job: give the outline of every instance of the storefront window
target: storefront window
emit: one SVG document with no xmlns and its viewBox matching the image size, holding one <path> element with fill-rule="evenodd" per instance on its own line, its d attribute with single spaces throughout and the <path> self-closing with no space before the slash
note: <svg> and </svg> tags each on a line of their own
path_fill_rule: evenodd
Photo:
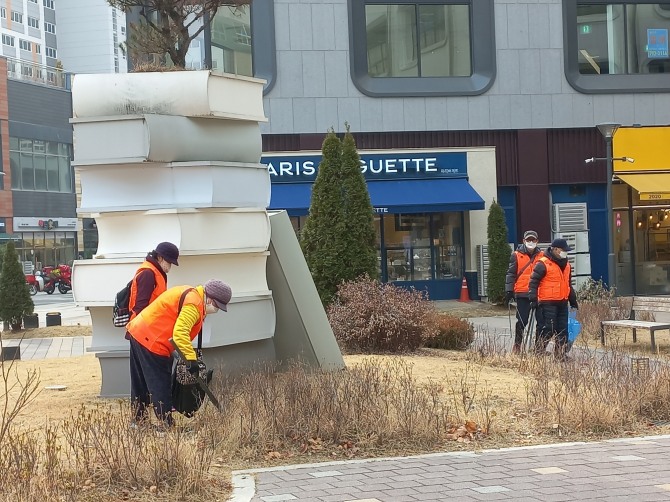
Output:
<svg viewBox="0 0 670 502">
<path fill-rule="evenodd" d="M 397 281 L 415 281 L 439 279 L 447 279 L 462 277 L 463 260 L 461 230 L 461 213 L 439 213 L 437 214 L 406 214 L 384 215 L 384 241 L 386 253 L 387 278 L 388 282 Z"/>
</svg>

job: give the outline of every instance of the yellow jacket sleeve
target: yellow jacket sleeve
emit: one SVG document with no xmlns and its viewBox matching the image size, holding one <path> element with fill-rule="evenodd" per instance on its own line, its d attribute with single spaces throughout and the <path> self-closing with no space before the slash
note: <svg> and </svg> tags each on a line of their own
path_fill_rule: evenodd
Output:
<svg viewBox="0 0 670 502">
<path fill-rule="evenodd" d="M 191 343 L 190 334 L 193 327 L 200 320 L 200 313 L 197 307 L 191 304 L 187 304 L 182 307 L 173 329 L 173 340 L 186 359 L 194 362 L 197 358 L 195 351 Z"/>
</svg>

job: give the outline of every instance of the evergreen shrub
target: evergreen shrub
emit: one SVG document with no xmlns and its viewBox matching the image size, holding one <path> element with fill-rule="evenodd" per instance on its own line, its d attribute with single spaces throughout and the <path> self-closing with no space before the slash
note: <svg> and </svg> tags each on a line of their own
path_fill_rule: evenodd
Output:
<svg viewBox="0 0 670 502">
<path fill-rule="evenodd" d="M 400 353 L 413 351 L 420 347 L 425 339 L 433 338 L 437 333 L 437 326 L 435 322 L 435 311 L 425 292 L 400 288 L 390 284 L 381 283 L 364 275 L 356 280 L 342 283 L 338 289 L 334 302 L 328 307 L 327 312 L 332 329 L 341 347 L 350 352 L 383 353 Z"/>
<path fill-rule="evenodd" d="M 34 304 L 30 295 L 23 270 L 13 243 L 11 241 L 6 245 L 3 258 L 2 269 L 2 273 L 0 276 L 0 320 L 8 322 L 13 330 L 20 330 L 22 326 L 22 320 L 25 315 L 33 314 L 34 308 Z"/>
</svg>

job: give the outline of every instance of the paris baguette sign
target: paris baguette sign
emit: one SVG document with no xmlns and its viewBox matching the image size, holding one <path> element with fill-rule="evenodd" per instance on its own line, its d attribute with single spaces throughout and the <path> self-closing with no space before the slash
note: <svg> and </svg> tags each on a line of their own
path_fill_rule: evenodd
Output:
<svg viewBox="0 0 670 502">
<path fill-rule="evenodd" d="M 467 152 L 463 151 L 441 150 L 395 150 L 391 151 L 373 150 L 362 150 L 358 152 L 361 160 L 361 171 L 367 181 L 382 180 L 423 179 L 438 178 L 462 178 L 467 176 Z M 311 152 L 290 152 L 268 153 L 263 154 L 260 162 L 267 165 L 272 183 L 289 183 L 314 182 L 322 156 L 320 151 Z"/>
</svg>

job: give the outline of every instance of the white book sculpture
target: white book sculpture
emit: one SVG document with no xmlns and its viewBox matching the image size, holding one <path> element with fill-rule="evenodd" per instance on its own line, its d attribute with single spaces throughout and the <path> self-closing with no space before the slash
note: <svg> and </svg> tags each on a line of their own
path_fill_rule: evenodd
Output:
<svg viewBox="0 0 670 502">
<path fill-rule="evenodd" d="M 183 284 L 198 285 L 213 277 L 229 283 L 234 294 L 227 313 L 208 317 L 202 330 L 205 362 L 215 368 L 225 364 L 225 371 L 237 371 L 261 362 L 300 357 L 316 365 L 343 368 L 343 362 L 286 213 L 273 216 L 283 224 L 272 224 L 266 209 L 270 199 L 270 183 L 267 168 L 259 163 L 261 152 L 259 121 L 264 121 L 261 80 L 227 75 L 214 75 L 208 71 L 178 72 L 75 76 L 73 88 L 75 167 L 80 177 L 82 194 L 79 212 L 96 218 L 100 242 L 94 259 L 74 261 L 73 274 L 73 293 L 76 304 L 89 308 L 93 326 L 92 352 L 96 352 L 102 371 L 101 397 L 129 395 L 128 343 L 124 338 L 125 330 L 113 327 L 111 319 L 114 296 L 132 277 L 148 251 L 162 241 L 171 241 L 180 248 L 180 267 L 173 267 L 168 277 L 168 287 Z M 272 228 L 276 227 L 284 242 L 292 243 L 268 262 Z M 281 312 L 276 312 L 272 289 L 277 289 L 283 295 Z M 275 285 L 268 285 L 268 276 L 275 277 Z"/>
</svg>

